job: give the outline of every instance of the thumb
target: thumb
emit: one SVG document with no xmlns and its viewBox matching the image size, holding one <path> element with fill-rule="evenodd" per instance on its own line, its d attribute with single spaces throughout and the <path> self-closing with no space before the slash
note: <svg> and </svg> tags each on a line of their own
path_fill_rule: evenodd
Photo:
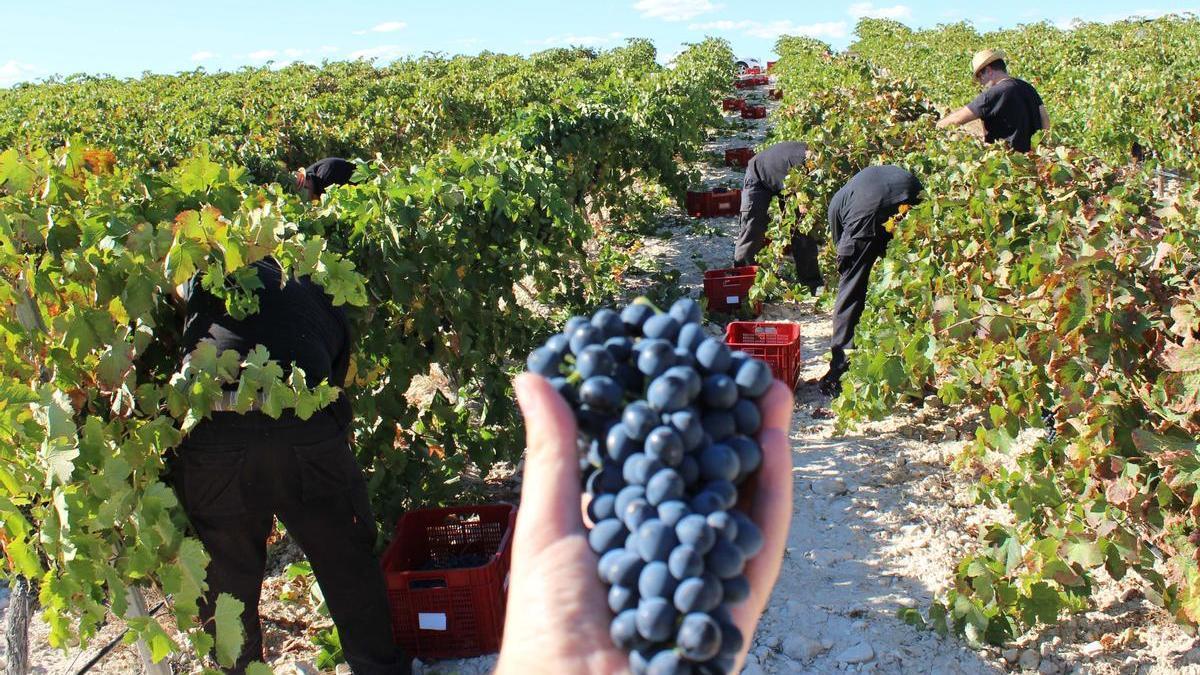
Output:
<svg viewBox="0 0 1200 675">
<path fill-rule="evenodd" d="M 579 506 L 581 493 L 579 467 L 576 448 L 577 429 L 573 413 L 566 402 L 544 377 L 524 372 L 515 379 L 514 384 L 519 405 L 525 420 L 527 446 L 520 508 L 514 534 L 514 545 L 538 551 L 566 536 L 583 532 L 583 524 Z"/>
</svg>

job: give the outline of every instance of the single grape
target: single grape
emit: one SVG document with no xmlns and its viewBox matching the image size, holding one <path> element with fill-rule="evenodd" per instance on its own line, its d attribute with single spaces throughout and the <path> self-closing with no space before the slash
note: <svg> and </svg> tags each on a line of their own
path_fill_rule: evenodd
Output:
<svg viewBox="0 0 1200 675">
<path fill-rule="evenodd" d="M 627 534 L 626 529 L 621 521 L 615 518 L 609 518 L 595 524 L 589 533 L 589 544 L 593 551 L 601 555 L 624 545 L 624 540 Z"/>
<path fill-rule="evenodd" d="M 640 444 L 629 437 L 626 427 L 622 424 L 614 424 L 607 432 L 605 442 L 606 454 L 612 461 L 622 464 L 634 453 L 638 451 Z"/>
<path fill-rule="evenodd" d="M 629 609 L 636 609 L 639 599 L 638 594 L 634 588 L 620 585 L 614 585 L 609 588 L 607 599 L 610 610 L 615 614 L 618 614 Z"/>
<path fill-rule="evenodd" d="M 571 405 L 579 404 L 578 393 L 574 386 L 564 377 L 558 376 L 550 379 L 550 383 L 563 398 Z"/>
<path fill-rule="evenodd" d="M 740 465 L 736 453 L 726 445 L 718 443 L 704 448 L 700 453 L 699 460 L 701 478 L 706 481 L 719 480 L 733 481 L 739 475 Z"/>
<path fill-rule="evenodd" d="M 645 401 L 640 401 L 633 402 L 626 406 L 622 414 L 622 423 L 631 439 L 641 442 L 658 424 L 658 416 Z"/>
<path fill-rule="evenodd" d="M 675 527 L 680 520 L 686 516 L 691 514 L 691 510 L 686 503 L 680 500 L 672 500 L 660 503 L 657 507 L 658 517 L 663 523 L 671 527 Z"/>
<path fill-rule="evenodd" d="M 704 437 L 704 432 L 699 413 L 692 408 L 671 413 L 669 417 L 669 424 L 680 436 L 683 441 L 685 451 L 693 451 L 701 447 Z"/>
<path fill-rule="evenodd" d="M 740 549 L 723 537 L 718 537 L 716 542 L 705 558 L 706 569 L 721 579 L 728 579 L 742 574 L 745 566 L 745 558 Z"/>
<path fill-rule="evenodd" d="M 675 364 L 675 355 L 673 346 L 665 340 L 649 339 L 642 342 L 643 346 L 637 360 L 637 367 L 642 374 L 652 378 L 658 377 Z"/>
<path fill-rule="evenodd" d="M 741 478 L 757 470 L 761 464 L 762 458 L 761 447 L 753 439 L 743 436 L 735 436 L 726 440 L 725 444 L 732 448 L 738 456 Z"/>
<path fill-rule="evenodd" d="M 720 657 L 737 657 L 744 645 L 744 640 L 740 629 L 732 622 L 731 617 L 726 618 L 727 612 L 714 611 L 710 615 L 717 621 L 722 633 L 721 647 L 719 651 Z M 722 673 L 730 672 L 727 670 Z"/>
<path fill-rule="evenodd" d="M 650 661 L 647 668 L 646 675 L 692 675 L 693 671 L 692 666 L 675 650 L 668 649 L 657 652 Z"/>
<path fill-rule="evenodd" d="M 685 366 L 673 366 L 664 373 L 665 376 L 676 378 L 684 382 L 686 386 L 686 396 L 690 402 L 701 394 L 703 381 L 699 374 L 693 368 Z"/>
<path fill-rule="evenodd" d="M 651 504 L 642 499 L 637 499 L 630 502 L 626 507 L 619 515 L 628 530 L 634 533 L 644 523 L 649 520 L 657 517 L 657 511 Z"/>
<path fill-rule="evenodd" d="M 579 396 L 582 403 L 598 410 L 606 411 L 611 410 L 615 411 L 620 408 L 623 395 L 623 388 L 610 377 L 603 375 L 598 375 L 589 378 L 583 382 L 579 389 Z"/>
<path fill-rule="evenodd" d="M 625 333 L 625 327 L 619 314 L 613 310 L 608 308 L 602 308 L 593 314 L 591 320 L 591 324 L 600 330 L 605 339 L 617 337 L 623 337 Z"/>
<path fill-rule="evenodd" d="M 614 506 L 614 513 L 623 513 L 631 502 L 638 499 L 644 499 L 645 495 L 645 490 L 644 486 L 638 485 L 627 485 L 620 490 L 616 495 Z"/>
<path fill-rule="evenodd" d="M 588 515 L 593 523 L 613 517 L 615 513 L 615 496 L 611 494 L 601 494 L 592 498 L 588 505 Z"/>
<path fill-rule="evenodd" d="M 671 637 L 677 617 L 676 610 L 668 600 L 661 598 L 644 598 L 639 601 L 637 612 L 637 628 L 640 635 L 645 639 L 657 642 L 665 641 Z"/>
<path fill-rule="evenodd" d="M 753 401 L 748 399 L 739 399 L 733 408 L 733 414 L 738 433 L 748 435 L 756 434 L 761 429 L 762 421 L 762 416 L 757 404 Z"/>
<path fill-rule="evenodd" d="M 611 353 L 602 346 L 593 344 L 585 347 L 576 358 L 575 369 L 584 380 L 599 375 L 612 376 L 615 370 L 616 362 Z"/>
<path fill-rule="evenodd" d="M 708 374 L 725 373 L 731 365 L 731 353 L 727 345 L 719 339 L 709 337 L 696 348 L 696 360 L 703 371 Z"/>
<path fill-rule="evenodd" d="M 737 489 L 732 482 L 724 480 L 714 480 L 705 484 L 703 491 L 710 492 L 716 494 L 722 499 L 723 509 L 726 510 L 733 508 L 737 500 Z"/>
<path fill-rule="evenodd" d="M 690 546 L 703 556 L 710 551 L 716 540 L 716 533 L 708 523 L 705 515 L 691 514 L 681 519 L 675 526 L 675 532 L 679 542 Z"/>
<path fill-rule="evenodd" d="M 572 332 L 567 334 L 571 337 L 569 342 L 571 353 L 577 356 L 589 345 L 598 344 L 602 342 L 602 337 L 601 331 L 588 323 L 579 327 Z"/>
<path fill-rule="evenodd" d="M 664 561 L 668 558 L 671 551 L 678 543 L 674 530 L 657 519 L 651 519 L 640 526 L 637 531 L 636 543 L 638 552 L 645 562 Z"/>
<path fill-rule="evenodd" d="M 724 509 L 724 501 L 718 494 L 706 491 L 702 491 L 690 499 L 689 506 L 695 514 L 707 515 Z"/>
<path fill-rule="evenodd" d="M 677 472 L 669 468 L 663 468 L 654 474 L 646 484 L 646 497 L 650 504 L 656 506 L 662 502 L 681 499 L 684 495 L 685 487 L 683 479 Z"/>
<path fill-rule="evenodd" d="M 678 580 L 672 576 L 666 563 L 661 561 L 654 561 L 648 563 L 643 567 L 639 576 L 637 588 L 641 598 L 658 598 L 671 599 L 678 584 Z"/>
<path fill-rule="evenodd" d="M 549 347 L 542 346 L 532 351 L 527 358 L 527 367 L 529 371 L 549 378 L 559 375 L 559 368 L 562 361 L 562 356 Z"/>
<path fill-rule="evenodd" d="M 634 335 L 641 335 L 643 326 L 647 320 L 655 314 L 653 309 L 647 305 L 635 303 L 625 307 L 620 316 L 623 323 L 625 325 L 626 331 Z"/>
<path fill-rule="evenodd" d="M 622 362 L 628 360 L 633 351 L 633 340 L 627 337 L 621 336 L 619 337 L 611 337 L 606 340 L 604 344 L 604 349 L 618 362 Z"/>
<path fill-rule="evenodd" d="M 678 322 L 668 314 L 658 314 L 646 320 L 642 328 L 644 334 L 647 338 L 654 339 L 662 339 L 673 343 L 677 336 L 680 329 L 680 323 Z"/>
<path fill-rule="evenodd" d="M 702 319 L 702 310 L 698 302 L 691 298 L 680 298 L 673 303 L 668 313 L 681 325 L 692 324 L 699 324 Z"/>
<path fill-rule="evenodd" d="M 735 518 L 727 510 L 721 510 L 710 514 L 706 517 L 706 521 L 719 536 L 724 538 L 728 542 L 732 543 L 736 540 L 738 524 Z"/>
<path fill-rule="evenodd" d="M 685 615 L 679 627 L 676 638 L 676 643 L 681 654 L 690 661 L 699 662 L 707 661 L 717 655 L 719 651 L 722 635 L 720 628 L 715 620 L 705 613 L 693 612 Z"/>
<path fill-rule="evenodd" d="M 734 378 L 741 395 L 754 399 L 760 398 L 770 387 L 774 378 L 769 366 L 765 363 L 756 359 L 748 359 L 742 363 L 736 372 Z"/>
<path fill-rule="evenodd" d="M 576 315 L 569 318 L 565 324 L 563 332 L 568 337 L 576 330 L 581 327 L 590 323 L 589 318 L 577 315 Z"/>
<path fill-rule="evenodd" d="M 706 572 L 700 576 L 684 579 L 677 587 L 672 599 L 675 608 L 680 612 L 687 613 L 698 611 L 705 612 L 711 611 L 721 603 L 723 595 L 723 590 L 720 579 L 710 573 Z"/>
<path fill-rule="evenodd" d="M 655 473 L 664 468 L 661 462 L 642 453 L 635 453 L 628 458 L 623 466 L 622 475 L 626 483 L 644 486 Z"/>
<path fill-rule="evenodd" d="M 605 553 L 599 563 L 601 577 L 611 585 L 622 586 L 632 588 L 636 587 L 642 569 L 645 565 L 644 561 L 633 551 L 622 548 Z"/>
<path fill-rule="evenodd" d="M 737 386 L 733 379 L 723 373 L 717 373 L 704 378 L 702 384 L 701 399 L 709 409 L 732 409 L 738 401 L 738 391 Z"/>
<path fill-rule="evenodd" d="M 689 323 L 682 326 L 676 341 L 676 346 L 693 354 L 695 353 L 700 344 L 709 338 L 702 326 L 698 323 Z"/>
<path fill-rule="evenodd" d="M 685 450 L 683 438 L 670 426 L 659 426 L 648 434 L 643 447 L 646 455 L 659 460 L 664 465 L 670 467 L 677 466 L 683 458 Z"/>
<path fill-rule="evenodd" d="M 686 382 L 670 375 L 672 368 L 662 375 L 654 379 L 647 390 L 646 399 L 652 409 L 658 412 L 673 412 L 686 408 L 689 402 Z"/>
<path fill-rule="evenodd" d="M 723 590 L 723 601 L 731 604 L 735 604 L 743 601 L 749 597 L 751 588 L 747 579 L 744 575 L 739 575 L 729 579 L 722 580 Z"/>
<path fill-rule="evenodd" d="M 737 523 L 737 534 L 733 543 L 739 548 L 747 559 L 752 558 L 760 552 L 764 544 L 764 539 L 761 529 L 747 516 L 738 510 L 734 510 L 729 512 Z"/>
<path fill-rule="evenodd" d="M 636 619 L 637 609 L 627 609 L 617 614 L 610 624 L 610 636 L 615 646 L 626 651 L 634 648 L 640 642 L 641 637 L 637 629 Z"/>
<path fill-rule="evenodd" d="M 677 579 L 681 580 L 691 577 L 698 576 L 704 571 L 704 561 L 703 556 L 688 544 L 680 544 L 673 549 L 668 559 L 668 568 L 671 574 Z"/>
<path fill-rule="evenodd" d="M 552 336 L 545 342 L 544 346 L 552 350 L 559 355 L 560 359 L 566 356 L 569 351 L 569 337 L 564 334 L 560 333 Z"/>
<path fill-rule="evenodd" d="M 600 579 L 605 583 L 610 585 L 616 582 L 611 575 L 615 570 L 616 560 L 627 551 L 623 548 L 617 548 L 609 551 L 603 554 L 597 564 L 597 568 Z"/>
</svg>

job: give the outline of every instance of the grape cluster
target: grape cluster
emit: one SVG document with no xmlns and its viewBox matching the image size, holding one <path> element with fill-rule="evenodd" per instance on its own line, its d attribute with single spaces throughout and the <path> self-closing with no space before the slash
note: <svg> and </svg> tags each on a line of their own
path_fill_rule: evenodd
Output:
<svg viewBox="0 0 1200 675">
<path fill-rule="evenodd" d="M 1057 438 L 1056 415 L 1054 408 L 1044 407 L 1043 406 L 1041 420 L 1046 431 L 1044 439 L 1046 443 L 1054 443 Z"/>
<path fill-rule="evenodd" d="M 563 331 L 529 354 L 528 370 L 548 377 L 576 413 L 590 520 L 589 544 L 599 557 L 598 574 L 608 588 L 608 605 L 614 615 L 609 632 L 615 645 L 628 653 L 634 674 L 729 673 L 745 640 L 734 624 L 729 607 L 747 598 L 751 588 L 743 573 L 746 564 L 763 546 L 763 536 L 752 520 L 736 508 L 739 485 L 760 467 L 763 452 L 754 438 L 763 423 L 757 402 L 774 382 L 769 366 L 740 352 L 733 352 L 720 340 L 707 336 L 701 325 L 701 309 L 693 299 L 680 299 L 665 313 L 641 298 L 619 312 L 603 308 L 590 317 L 572 317 Z"/>
</svg>

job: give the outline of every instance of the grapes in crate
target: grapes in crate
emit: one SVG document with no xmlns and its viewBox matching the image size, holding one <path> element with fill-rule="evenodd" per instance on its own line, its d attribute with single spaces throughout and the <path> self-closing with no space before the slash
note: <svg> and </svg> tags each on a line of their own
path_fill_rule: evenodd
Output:
<svg viewBox="0 0 1200 675">
<path fill-rule="evenodd" d="M 701 325 L 701 307 L 692 299 L 680 299 L 665 313 L 641 297 L 620 312 L 603 308 L 590 317 L 571 317 L 563 331 L 529 354 L 528 370 L 547 377 L 572 407 L 578 424 L 581 465 L 588 495 L 589 544 L 598 556 L 598 576 L 609 589 L 610 635 L 615 645 L 629 654 L 631 670 L 636 673 L 729 673 L 745 640 L 733 622 L 729 608 L 749 596 L 745 565 L 762 548 L 763 534 L 737 506 L 740 486 L 761 466 L 762 450 L 755 438 L 763 421 L 757 403 L 774 382 L 770 366 L 741 352 L 731 352 L 722 340 L 706 335 Z"/>
</svg>

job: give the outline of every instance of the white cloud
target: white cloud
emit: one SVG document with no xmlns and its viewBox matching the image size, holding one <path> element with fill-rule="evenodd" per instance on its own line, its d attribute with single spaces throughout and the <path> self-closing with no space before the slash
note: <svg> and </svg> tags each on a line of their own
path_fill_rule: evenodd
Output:
<svg viewBox="0 0 1200 675">
<path fill-rule="evenodd" d="M 820 39 L 841 39 L 848 35 L 848 25 L 844 21 L 798 24 L 788 20 L 763 21 L 751 20 L 729 21 L 727 20 L 690 24 L 689 29 L 704 31 L 736 31 L 751 37 L 766 39 L 775 39 L 782 35 L 802 36 Z"/>
<path fill-rule="evenodd" d="M 190 57 L 192 61 L 203 61 L 210 60 L 217 57 L 218 55 L 210 51 L 203 50 L 193 53 Z"/>
<path fill-rule="evenodd" d="M 859 2 L 851 5 L 848 10 L 849 15 L 855 19 L 870 18 L 901 20 L 908 20 L 912 18 L 912 12 L 910 7 L 900 4 L 888 7 L 876 7 L 872 2 Z"/>
<path fill-rule="evenodd" d="M 389 21 L 377 24 L 369 29 L 354 31 L 354 35 L 364 35 L 370 33 L 388 33 L 402 30 L 407 27 L 407 23 L 403 21 Z"/>
<path fill-rule="evenodd" d="M 349 56 L 350 60 L 363 59 L 377 59 L 385 62 L 389 62 L 397 59 L 407 54 L 407 50 L 403 47 L 399 45 L 389 44 L 354 51 Z"/>
<path fill-rule="evenodd" d="M 278 52 L 276 50 L 266 49 L 250 52 L 247 57 L 252 60 L 259 61 L 271 59 L 277 56 Z"/>
<path fill-rule="evenodd" d="M 615 43 L 624 37 L 623 33 L 613 32 L 605 36 L 589 35 L 582 36 L 571 34 L 551 37 L 540 40 L 530 40 L 525 44 L 551 47 L 562 46 L 572 46 L 593 47 Z"/>
<path fill-rule="evenodd" d="M 715 4 L 709 0 L 636 0 L 634 7 L 643 17 L 675 22 L 688 20 L 720 9 L 723 5 Z"/>
<path fill-rule="evenodd" d="M 19 62 L 15 60 L 10 60 L 0 65 L 0 87 L 6 87 L 24 81 L 31 79 L 40 69 L 30 64 Z"/>
</svg>

